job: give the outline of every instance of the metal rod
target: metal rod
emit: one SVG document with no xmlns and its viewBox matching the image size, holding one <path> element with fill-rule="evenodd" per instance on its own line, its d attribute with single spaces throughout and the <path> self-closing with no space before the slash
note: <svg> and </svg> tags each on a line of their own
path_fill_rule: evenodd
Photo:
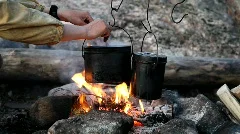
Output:
<svg viewBox="0 0 240 134">
<path fill-rule="evenodd" d="M 186 1 L 184 0 L 181 2 L 176 4 L 173 8 L 172 12 L 171 13 L 171 17 L 173 22 L 178 24 L 179 23 L 183 20 L 184 17 L 188 15 L 189 14 L 183 14 L 185 15 L 181 18 L 180 22 L 179 20 L 178 22 L 173 19 L 173 15 L 174 9 L 175 9 L 177 5 L 181 4 Z"/>
<path fill-rule="evenodd" d="M 123 0 L 121 0 L 121 1 L 118 7 L 116 8 L 113 7 L 113 0 L 111 0 L 111 15 L 113 19 L 113 22 L 112 26 L 110 22 L 109 21 L 109 25 L 113 27 L 115 27 L 122 30 L 126 33 L 127 33 L 128 37 L 129 36 L 131 44 L 131 52 L 133 55 L 133 40 L 130 34 L 123 28 L 119 26 L 116 26 L 116 20 L 113 14 L 113 11 L 118 12 L 118 11 L 120 8 L 123 2 Z"/>
<path fill-rule="evenodd" d="M 156 41 L 157 47 L 157 64 L 158 62 L 158 43 L 156 35 L 152 32 L 151 23 L 150 25 L 149 18 L 149 10 L 150 0 L 148 0 L 147 13 L 147 20 L 150 30 L 148 30 L 146 26 L 145 26 L 143 22 L 141 22 L 147 32 L 145 34 L 143 38 L 141 48 L 141 53 L 143 48 L 145 38 L 147 34 L 153 34 L 154 37 Z"/>
</svg>

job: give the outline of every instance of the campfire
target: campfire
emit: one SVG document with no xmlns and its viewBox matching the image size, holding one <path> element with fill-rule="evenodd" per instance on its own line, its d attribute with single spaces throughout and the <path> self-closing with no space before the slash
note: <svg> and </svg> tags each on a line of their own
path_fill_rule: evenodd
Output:
<svg viewBox="0 0 240 134">
<path fill-rule="evenodd" d="M 152 107 L 150 103 L 147 101 L 135 98 L 130 94 L 131 92 L 131 87 L 128 87 L 126 83 L 123 83 L 115 86 L 111 85 L 94 83 L 87 83 L 84 76 L 85 72 L 84 71 L 81 73 L 75 74 L 72 78 L 73 81 L 76 82 L 80 90 L 79 91 L 79 96 L 76 103 L 75 104 L 72 109 L 72 116 L 87 113 L 91 110 L 110 111 L 125 113 L 126 114 L 133 117 L 134 121 L 134 126 L 139 126 L 150 125 L 145 122 L 149 123 L 149 119 L 155 121 L 151 123 L 154 123 L 158 122 L 160 123 L 164 123 L 168 121 L 167 114 L 171 108 L 170 104 L 166 106 L 162 105 L 158 108 Z M 144 105 L 148 105 L 148 109 L 144 109 Z M 157 111 L 153 109 L 158 109 Z M 144 101 L 145 103 L 142 102 Z M 165 107 L 165 112 L 164 110 Z"/>
</svg>

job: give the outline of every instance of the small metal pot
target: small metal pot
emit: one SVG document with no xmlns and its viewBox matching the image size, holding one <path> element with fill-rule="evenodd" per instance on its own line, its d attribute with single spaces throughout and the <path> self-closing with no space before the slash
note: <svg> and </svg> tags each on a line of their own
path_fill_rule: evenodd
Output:
<svg viewBox="0 0 240 134">
<path fill-rule="evenodd" d="M 132 94 L 136 97 L 142 99 L 151 100 L 155 100 L 161 98 L 165 71 L 165 66 L 167 61 L 167 57 L 165 56 L 157 56 L 157 54 L 143 52 L 133 53 L 132 68 L 133 66 L 132 70 L 131 89 L 131 94 Z"/>
<path fill-rule="evenodd" d="M 85 67 L 85 78 L 87 82 L 92 83 L 99 83 L 118 84 L 124 82 L 129 83 L 131 78 L 131 54 L 132 56 L 131 50 L 131 46 L 85 46 L 83 50 L 83 55 Z"/>
</svg>

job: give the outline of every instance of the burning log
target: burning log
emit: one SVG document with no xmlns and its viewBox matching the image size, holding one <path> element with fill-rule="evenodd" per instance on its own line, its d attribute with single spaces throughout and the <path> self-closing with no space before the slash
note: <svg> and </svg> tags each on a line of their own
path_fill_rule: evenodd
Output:
<svg viewBox="0 0 240 134">
<path fill-rule="evenodd" d="M 82 51 L 49 50 L 42 50 L 20 49 L 0 49 L 0 53 L 3 59 L 3 65 L 0 71 L 0 80 L 29 80 L 48 81 L 65 83 L 69 83 L 73 75 L 82 71 L 84 67 L 84 60 L 82 57 Z M 226 83 L 229 85 L 239 85 L 240 81 L 240 60 L 236 59 L 216 58 L 204 58 L 182 57 L 168 57 L 168 61 L 166 67 L 164 84 L 166 87 L 169 86 L 220 86 Z"/>
</svg>

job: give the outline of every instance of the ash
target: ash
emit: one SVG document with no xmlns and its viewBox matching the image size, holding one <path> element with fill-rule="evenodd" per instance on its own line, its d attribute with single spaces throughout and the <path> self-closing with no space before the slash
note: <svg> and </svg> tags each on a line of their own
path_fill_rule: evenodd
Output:
<svg viewBox="0 0 240 134">
<path fill-rule="evenodd" d="M 143 124 L 140 126 L 136 126 L 136 125 L 133 127 L 131 132 L 128 133 L 131 134 L 139 134 L 152 133 L 158 128 L 173 118 L 173 116 L 172 112 L 173 106 L 170 104 L 165 104 L 168 102 L 161 100 L 163 99 L 158 99 L 160 100 L 146 101 L 142 100 L 145 109 L 144 113 L 139 114 L 135 114 L 133 113 L 140 110 L 140 107 L 136 107 L 133 109 L 136 109 L 132 111 L 133 115 L 134 116 L 132 116 L 134 120 L 139 122 Z"/>
</svg>

